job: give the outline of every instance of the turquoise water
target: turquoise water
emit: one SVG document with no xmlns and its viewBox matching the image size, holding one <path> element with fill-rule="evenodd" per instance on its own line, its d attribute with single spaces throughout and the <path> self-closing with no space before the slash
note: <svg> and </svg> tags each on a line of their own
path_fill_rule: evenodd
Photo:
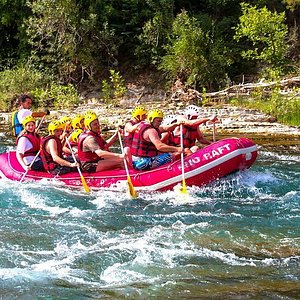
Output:
<svg viewBox="0 0 300 300">
<path fill-rule="evenodd" d="M 189 188 L 189 199 L 181 199 L 177 191 L 151 194 L 140 194 L 138 200 L 130 200 L 125 193 L 95 192 L 87 194 L 58 186 L 49 186 L 44 183 L 23 184 L 0 180 L 0 235 L 0 299 L 196 299 L 300 299 L 300 151 L 279 153 L 262 147 L 257 161 L 251 169 L 235 174 L 202 188 Z M 6 151 L 10 146 L 2 144 L 0 152 Z"/>
</svg>

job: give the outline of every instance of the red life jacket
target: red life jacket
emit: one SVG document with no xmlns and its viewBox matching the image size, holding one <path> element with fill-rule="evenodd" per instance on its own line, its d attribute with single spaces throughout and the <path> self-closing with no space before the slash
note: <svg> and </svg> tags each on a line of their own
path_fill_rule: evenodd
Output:
<svg viewBox="0 0 300 300">
<path fill-rule="evenodd" d="M 167 134 L 167 138 L 165 144 L 172 146 L 180 146 L 176 144 L 174 140 L 175 136 L 174 137 L 174 132 L 172 131 L 168 131 L 166 132 Z"/>
<path fill-rule="evenodd" d="M 80 134 L 78 142 L 78 157 L 81 162 L 98 162 L 101 158 L 95 153 L 91 151 L 83 151 L 83 141 L 89 136 L 93 136 L 96 140 L 96 141 L 99 145 L 101 149 L 104 149 L 106 142 L 100 135 L 91 131 L 86 131 L 81 134 Z"/>
<path fill-rule="evenodd" d="M 196 145 L 195 144 L 197 139 L 197 127 L 193 127 L 183 126 L 183 147 L 185 148 L 189 148 Z M 174 145 L 179 146 L 181 145 L 181 139 L 180 135 L 176 135 L 173 140 L 174 144 Z"/>
<path fill-rule="evenodd" d="M 129 147 L 131 146 L 134 134 L 134 132 L 130 133 L 128 132 L 126 132 L 126 136 L 124 132 L 124 136 L 123 139 L 124 143 L 124 147 Z M 133 119 L 132 119 L 127 122 L 131 124 L 131 125 L 135 125 L 138 123 Z"/>
<path fill-rule="evenodd" d="M 56 168 L 59 164 L 55 163 L 51 155 L 46 150 L 45 146 L 48 141 L 52 139 L 53 139 L 56 141 L 57 145 L 57 149 L 59 157 L 63 158 L 62 144 L 59 138 L 54 136 L 55 135 L 50 135 L 42 139 L 41 144 L 41 157 L 44 167 L 44 168 L 46 171 L 50 171 Z"/>
<path fill-rule="evenodd" d="M 41 142 L 40 136 L 36 133 L 30 133 L 26 131 L 25 133 L 17 137 L 16 143 L 17 145 L 20 137 L 25 137 L 31 142 L 32 146 L 31 148 L 25 151 L 24 156 L 24 157 L 29 156 L 35 156 L 38 152 L 40 149 L 40 140 Z"/>
<path fill-rule="evenodd" d="M 146 141 L 143 137 L 143 134 L 146 129 L 150 128 L 154 128 L 151 124 L 141 121 L 133 136 L 132 143 L 130 149 L 132 155 L 140 157 L 152 157 L 157 155 L 161 153 L 156 149 L 155 145 L 151 142 Z M 158 132 L 159 136 L 161 136 L 161 135 L 158 129 L 154 129 Z"/>
</svg>

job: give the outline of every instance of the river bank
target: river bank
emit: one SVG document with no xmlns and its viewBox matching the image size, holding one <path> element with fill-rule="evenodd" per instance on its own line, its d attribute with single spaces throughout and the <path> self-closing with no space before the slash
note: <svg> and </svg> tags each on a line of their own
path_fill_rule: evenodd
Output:
<svg viewBox="0 0 300 300">
<path fill-rule="evenodd" d="M 284 125 L 279 123 L 272 117 L 255 110 L 232 106 L 227 104 L 216 106 L 202 107 L 202 117 L 217 115 L 220 120 L 216 125 L 217 139 L 235 136 L 244 136 L 250 138 L 259 145 L 270 146 L 295 148 L 296 151 L 300 151 L 300 127 L 295 127 Z M 101 122 L 103 131 L 113 130 L 120 125 L 124 124 L 131 115 L 131 111 L 135 104 L 128 102 L 118 107 L 113 107 L 102 103 L 95 99 L 86 101 L 78 107 L 71 110 L 52 110 L 48 120 L 52 120 L 65 115 L 73 116 L 78 113 L 83 113 L 88 110 L 94 110 L 97 114 Z M 186 104 L 182 102 L 150 101 L 140 103 L 148 109 L 157 108 L 163 110 L 165 116 L 172 114 L 182 113 Z M 11 115 L 10 113 L 1 113 L 0 116 L 1 131 L 10 132 L 9 128 Z M 212 125 L 202 125 L 201 129 L 205 136 L 212 139 Z"/>
</svg>

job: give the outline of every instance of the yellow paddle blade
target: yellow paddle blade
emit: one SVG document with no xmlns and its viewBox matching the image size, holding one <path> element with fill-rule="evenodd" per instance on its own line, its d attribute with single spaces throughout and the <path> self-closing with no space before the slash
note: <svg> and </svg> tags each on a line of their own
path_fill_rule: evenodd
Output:
<svg viewBox="0 0 300 300">
<path fill-rule="evenodd" d="M 182 183 L 182 187 L 180 188 L 180 192 L 184 194 L 188 194 L 188 192 L 186 186 L 185 180 L 183 180 Z"/>
<path fill-rule="evenodd" d="M 81 175 L 81 179 L 82 183 L 83 186 L 85 191 L 88 193 L 90 193 L 90 189 L 87 184 L 85 178 L 84 179 L 83 175 Z"/>
<path fill-rule="evenodd" d="M 131 198 L 135 199 L 137 198 L 137 194 L 132 183 L 130 176 L 127 176 L 128 187 L 129 189 L 129 193 L 131 197 Z"/>
</svg>

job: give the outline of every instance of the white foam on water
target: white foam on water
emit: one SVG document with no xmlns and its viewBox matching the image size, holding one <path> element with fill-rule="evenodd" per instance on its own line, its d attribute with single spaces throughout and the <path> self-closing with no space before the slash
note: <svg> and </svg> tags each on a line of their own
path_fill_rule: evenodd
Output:
<svg viewBox="0 0 300 300">
<path fill-rule="evenodd" d="M 264 151 L 263 150 L 260 154 L 260 160 L 261 160 L 265 157 L 274 159 L 276 161 L 285 161 L 285 163 L 290 161 L 293 162 L 300 162 L 300 157 L 299 155 L 295 155 L 289 154 L 288 155 L 276 152 Z"/>
<path fill-rule="evenodd" d="M 48 212 L 53 216 L 65 213 L 66 212 L 70 210 L 67 208 L 62 208 L 58 206 L 50 206 L 46 204 L 47 197 L 43 196 L 42 198 L 39 194 L 33 194 L 30 189 L 19 189 L 18 192 L 19 193 L 21 197 L 21 201 L 27 205 L 29 207 L 35 209 L 40 209 Z"/>
<path fill-rule="evenodd" d="M 101 275 L 100 278 L 102 280 L 107 284 L 112 285 L 128 285 L 132 283 L 134 283 L 138 281 L 153 281 L 153 277 L 147 276 L 136 271 L 128 269 L 128 263 L 116 263 L 104 270 Z"/>
</svg>

